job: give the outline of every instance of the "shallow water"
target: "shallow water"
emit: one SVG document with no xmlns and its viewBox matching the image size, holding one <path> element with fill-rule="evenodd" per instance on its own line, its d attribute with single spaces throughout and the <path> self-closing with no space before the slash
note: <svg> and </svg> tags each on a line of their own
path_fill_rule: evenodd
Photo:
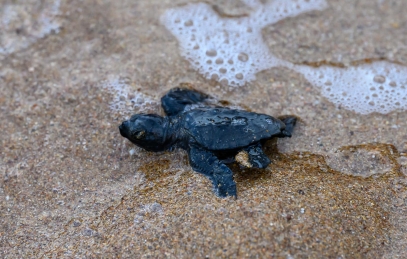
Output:
<svg viewBox="0 0 407 259">
<path fill-rule="evenodd" d="M 3 178 L 0 187 L 2 257 L 119 257 L 188 257 L 192 254 L 201 257 L 353 258 L 406 257 L 407 223 L 405 216 L 407 201 L 407 147 L 406 80 L 407 5 L 402 1 L 273 1 L 207 1 L 203 3 L 184 1 L 89 1 L 80 2 L 54 1 L 27 2 L 6 1 L 0 2 L 0 101 L 2 125 L 0 171 Z M 264 149 L 273 162 L 266 170 L 244 169 L 232 164 L 238 188 L 238 199 L 219 199 L 213 193 L 210 181 L 190 169 L 185 151 L 148 153 L 132 145 L 120 136 L 117 127 L 121 121 L 138 112 L 162 113 L 158 99 L 168 90 L 182 84 L 198 89 L 229 105 L 275 116 L 293 114 L 301 118 L 292 138 L 269 142 Z M 186 34 L 179 34 L 177 23 Z M 191 43 L 192 37 L 199 47 Z"/>
</svg>

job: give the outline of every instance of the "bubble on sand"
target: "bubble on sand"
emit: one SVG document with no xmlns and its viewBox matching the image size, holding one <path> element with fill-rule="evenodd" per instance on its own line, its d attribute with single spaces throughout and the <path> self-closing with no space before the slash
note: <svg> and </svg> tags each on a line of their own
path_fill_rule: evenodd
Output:
<svg viewBox="0 0 407 259">
<path fill-rule="evenodd" d="M 332 67 L 328 66 L 315 67 L 303 66 L 292 66 L 294 70 L 303 74 L 308 81 L 321 89 L 321 93 L 332 102 L 345 108 L 361 114 L 367 114 L 376 112 L 385 114 L 397 109 L 407 110 L 407 67 L 384 61 L 379 61 L 345 68 Z"/>
<path fill-rule="evenodd" d="M 113 99 L 110 102 L 110 108 L 114 111 L 118 112 L 122 114 L 130 115 L 136 113 L 144 113 L 153 112 L 161 105 L 151 97 L 141 92 L 139 92 L 128 84 L 125 79 L 111 79 L 103 82 L 102 87 L 103 88 L 113 95 Z"/>
</svg>

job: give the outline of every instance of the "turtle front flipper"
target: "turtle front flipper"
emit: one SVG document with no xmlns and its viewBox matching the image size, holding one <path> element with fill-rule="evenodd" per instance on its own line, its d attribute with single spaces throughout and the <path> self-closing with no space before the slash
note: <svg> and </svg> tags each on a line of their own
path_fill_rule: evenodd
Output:
<svg viewBox="0 0 407 259">
<path fill-rule="evenodd" d="M 271 161 L 263 151 L 260 143 L 256 143 L 258 144 L 251 145 L 245 148 L 236 155 L 236 161 L 240 163 L 242 165 L 246 167 L 262 168 L 262 169 L 267 167 L 271 162 Z"/>
<path fill-rule="evenodd" d="M 197 91 L 184 88 L 177 88 L 179 87 L 171 89 L 166 95 L 164 95 L 161 99 L 162 106 L 165 112 L 168 116 L 172 116 L 184 111 L 185 107 L 188 105 L 199 103 L 204 101 L 204 100 L 209 98 L 209 96 Z"/>
<path fill-rule="evenodd" d="M 189 158 L 191 167 L 197 172 L 201 173 L 208 177 L 213 183 L 216 194 L 220 197 L 235 196 L 237 195 L 236 184 L 233 178 L 233 172 L 224 164 L 211 152 L 201 148 L 201 147 L 192 146 L 189 151 Z"/>
</svg>

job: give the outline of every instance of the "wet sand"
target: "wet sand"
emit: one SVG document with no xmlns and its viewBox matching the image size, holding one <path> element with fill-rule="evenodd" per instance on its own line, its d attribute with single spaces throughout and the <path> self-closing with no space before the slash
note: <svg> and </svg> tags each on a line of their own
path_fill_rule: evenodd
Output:
<svg viewBox="0 0 407 259">
<path fill-rule="evenodd" d="M 27 4 L 28 11 L 12 7 L 25 18 L 24 24 L 9 25 L 4 37 L 16 32 L 21 43 L 17 49 L 0 54 L 1 159 L 0 204 L 0 254 L 2 258 L 118 257 L 133 258 L 257 258 L 405 258 L 407 237 L 407 112 L 399 110 L 386 114 L 361 115 L 332 104 L 300 74 L 286 68 L 274 68 L 258 73 L 256 80 L 238 88 L 221 85 L 215 81 L 209 81 L 194 70 L 180 54 L 177 40 L 160 22 L 160 14 L 186 1 L 88 1 L 81 2 L 61 1 L 57 14 L 44 11 L 59 27 L 41 35 L 38 28 L 40 13 L 54 2 L 42 1 L 43 5 Z M 221 100 L 255 111 L 276 116 L 292 113 L 301 119 L 292 138 L 269 142 L 264 149 L 273 162 L 266 170 L 244 169 L 235 164 L 230 167 L 236 175 L 238 198 L 220 199 L 213 194 L 210 181 L 190 168 L 185 151 L 150 153 L 139 149 L 121 137 L 117 128 L 121 121 L 136 112 L 144 111 L 163 114 L 158 102 L 162 94 L 181 83 L 186 83 Z M 275 56 L 296 64 L 312 63 L 324 61 L 345 64 L 366 59 L 383 59 L 407 66 L 407 4 L 403 1 L 364 1 L 328 1 L 328 7 L 321 11 L 313 11 L 282 20 L 263 29 L 263 38 Z M 246 12 L 246 5 L 232 1 L 207 1 L 222 15 L 239 16 Z M 135 92 L 122 100 L 121 109 L 110 109 L 116 93 L 105 86 L 118 80 Z M 130 102 L 137 93 L 143 96 L 139 104 Z M 18 2 L 2 1 L 0 7 L 22 4 Z M 155 101 L 144 105 L 147 97 Z"/>
</svg>

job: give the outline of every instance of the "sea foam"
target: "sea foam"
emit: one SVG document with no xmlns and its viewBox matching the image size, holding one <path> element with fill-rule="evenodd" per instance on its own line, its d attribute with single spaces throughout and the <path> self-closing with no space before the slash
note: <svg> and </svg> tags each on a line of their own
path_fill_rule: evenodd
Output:
<svg viewBox="0 0 407 259">
<path fill-rule="evenodd" d="M 161 21 L 179 42 L 181 53 L 190 63 L 192 67 L 208 79 L 214 79 L 231 86 L 241 86 L 255 79 L 256 72 L 279 66 L 288 68 L 300 73 L 312 84 L 320 90 L 322 95 L 337 105 L 361 114 L 366 114 L 374 112 L 387 113 L 397 109 L 407 110 L 407 67 L 384 61 L 373 62 L 344 68 L 329 66 L 312 67 L 303 65 L 296 65 L 274 56 L 264 42 L 261 31 L 265 26 L 275 23 L 279 20 L 313 10 L 322 10 L 328 6 L 324 0 L 276 0 L 263 4 L 259 1 L 245 0 L 245 3 L 251 11 L 248 16 L 231 18 L 227 17 L 221 17 L 210 5 L 203 3 L 194 3 L 168 10 L 161 16 Z"/>
<path fill-rule="evenodd" d="M 362 114 L 366 114 L 376 112 L 385 114 L 397 109 L 407 110 L 407 67 L 384 61 L 378 61 L 345 68 L 341 68 L 326 66 L 317 67 L 317 68 L 306 66 L 293 66 L 293 69 L 303 74 L 306 79 L 312 84 L 320 88 L 322 95 L 337 105 Z"/>
<path fill-rule="evenodd" d="M 53 32 L 59 32 L 62 23 L 58 17 L 60 13 L 60 0 L 46 0 L 40 5 L 38 5 L 38 1 L 32 1 L 25 0 L 23 1 L 11 1 L 13 4 L 5 4 L 3 10 L 0 10 L 0 54 L 9 54 L 23 49 L 28 47 L 39 39 Z M 36 6 L 41 6 L 37 10 Z"/>
<path fill-rule="evenodd" d="M 325 0 L 304 0 L 292 1 L 280 0 L 262 4 L 257 1 L 246 0 L 245 3 L 254 9 L 248 17 L 228 18 L 220 17 L 211 6 L 205 3 L 199 3 L 189 4 L 166 11 L 161 18 L 161 21 L 167 28 L 179 41 L 181 53 L 191 64 L 198 71 L 208 79 L 215 79 L 226 83 L 232 86 L 242 86 L 248 81 L 254 80 L 256 72 L 288 63 L 273 56 L 264 42 L 261 33 L 262 28 L 285 18 L 294 16 L 307 11 L 324 9 L 326 5 Z"/>
</svg>

